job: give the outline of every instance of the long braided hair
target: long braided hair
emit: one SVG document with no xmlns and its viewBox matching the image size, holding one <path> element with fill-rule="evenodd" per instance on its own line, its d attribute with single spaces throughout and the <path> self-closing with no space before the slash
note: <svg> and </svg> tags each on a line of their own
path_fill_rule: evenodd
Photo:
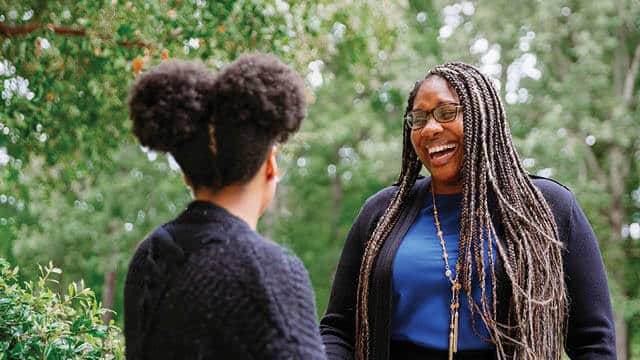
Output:
<svg viewBox="0 0 640 360">
<path fill-rule="evenodd" d="M 504 107 L 490 79 L 472 66 L 461 63 L 447 63 L 430 70 L 425 78 L 435 75 L 441 76 L 453 87 L 459 98 L 463 109 L 464 155 L 461 169 L 463 185 L 458 264 L 461 265 L 459 279 L 469 301 L 472 319 L 478 314 L 488 329 L 491 343 L 495 343 L 498 359 L 561 359 L 565 338 L 568 301 L 561 254 L 563 246 L 559 239 L 552 212 L 539 190 L 533 185 L 522 166 L 512 141 Z M 411 130 L 405 123 L 403 130 L 402 166 L 398 189 L 376 226 L 366 246 L 360 270 L 357 294 L 356 325 L 356 359 L 369 360 L 369 345 L 368 300 L 372 269 L 377 255 L 403 211 L 422 166 L 410 142 Z M 496 258 L 500 260 L 508 284 L 507 299 L 500 298 L 501 304 L 508 304 L 506 320 L 499 322 L 497 314 L 497 294 Z M 502 230 L 499 237 L 493 225 L 488 194 L 495 195 L 495 208 Z M 410 111 L 422 80 L 416 83 L 409 97 L 405 115 Z M 481 288 L 481 303 L 476 303 L 471 294 L 474 286 Z M 487 290 L 487 283 L 491 283 L 491 291 Z M 472 274 L 477 280 L 472 282 Z"/>
</svg>

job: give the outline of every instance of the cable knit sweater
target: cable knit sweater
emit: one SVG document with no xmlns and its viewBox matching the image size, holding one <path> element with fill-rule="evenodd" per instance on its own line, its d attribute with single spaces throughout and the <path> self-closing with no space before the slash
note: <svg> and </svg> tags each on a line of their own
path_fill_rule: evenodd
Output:
<svg viewBox="0 0 640 360">
<path fill-rule="evenodd" d="M 130 264 L 125 284 L 125 329 L 126 355 L 130 359 L 326 359 L 317 326 L 314 300 L 307 272 L 299 260 L 275 243 L 261 237 L 244 222 L 222 208 L 208 202 L 194 201 L 179 217 L 155 230 L 140 244 Z"/>
</svg>

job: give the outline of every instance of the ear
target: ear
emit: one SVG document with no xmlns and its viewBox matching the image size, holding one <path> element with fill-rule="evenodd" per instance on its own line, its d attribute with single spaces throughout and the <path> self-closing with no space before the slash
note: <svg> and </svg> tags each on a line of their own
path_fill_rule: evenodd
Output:
<svg viewBox="0 0 640 360">
<path fill-rule="evenodd" d="M 269 152 L 266 163 L 266 171 L 267 181 L 269 181 L 273 180 L 278 181 L 277 176 L 278 169 L 277 168 L 276 155 L 278 150 L 276 146 L 273 146 Z"/>
<path fill-rule="evenodd" d="M 185 174 L 183 172 L 183 179 L 185 183 L 189 188 L 193 189 L 193 184 L 189 177 Z"/>
</svg>

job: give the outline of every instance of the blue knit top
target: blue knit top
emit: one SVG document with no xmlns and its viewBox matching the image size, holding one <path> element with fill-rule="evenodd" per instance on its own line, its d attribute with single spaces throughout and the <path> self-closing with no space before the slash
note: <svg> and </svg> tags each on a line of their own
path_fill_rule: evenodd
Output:
<svg viewBox="0 0 640 360">
<path fill-rule="evenodd" d="M 447 350 L 450 321 L 451 284 L 445 273 L 443 254 L 434 221 L 432 196 L 428 196 L 426 202 L 417 218 L 404 237 L 395 257 L 392 279 L 393 283 L 391 327 L 391 336 L 392 340 L 409 341 L 426 348 Z M 452 194 L 450 195 L 436 195 L 436 203 L 453 279 L 456 273 L 455 266 L 458 256 L 458 248 L 462 194 Z M 488 339 L 487 330 L 479 316 L 475 314 L 476 333 L 474 332 L 469 309 L 469 302 L 465 292 L 461 290 L 460 295 L 458 350 L 476 350 L 493 348 L 493 344 L 483 341 L 477 333 Z M 481 293 L 477 277 L 474 276 L 473 297 L 476 303 L 480 305 Z M 491 295 L 491 278 L 487 277 L 486 289 Z M 489 253 L 485 250 L 485 260 Z"/>
</svg>

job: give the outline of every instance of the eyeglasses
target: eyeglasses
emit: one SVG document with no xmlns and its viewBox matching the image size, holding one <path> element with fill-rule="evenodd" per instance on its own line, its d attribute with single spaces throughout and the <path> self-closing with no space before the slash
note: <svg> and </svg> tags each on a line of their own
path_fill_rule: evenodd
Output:
<svg viewBox="0 0 640 360">
<path fill-rule="evenodd" d="M 435 120 L 440 123 L 445 123 L 450 122 L 456 119 L 459 110 L 462 106 L 458 104 L 449 103 L 440 105 L 430 111 L 420 110 L 416 110 L 412 111 L 405 116 L 405 120 L 410 128 L 413 130 L 417 130 L 423 128 L 427 123 L 429 119 L 429 115 L 432 114 Z"/>
</svg>

